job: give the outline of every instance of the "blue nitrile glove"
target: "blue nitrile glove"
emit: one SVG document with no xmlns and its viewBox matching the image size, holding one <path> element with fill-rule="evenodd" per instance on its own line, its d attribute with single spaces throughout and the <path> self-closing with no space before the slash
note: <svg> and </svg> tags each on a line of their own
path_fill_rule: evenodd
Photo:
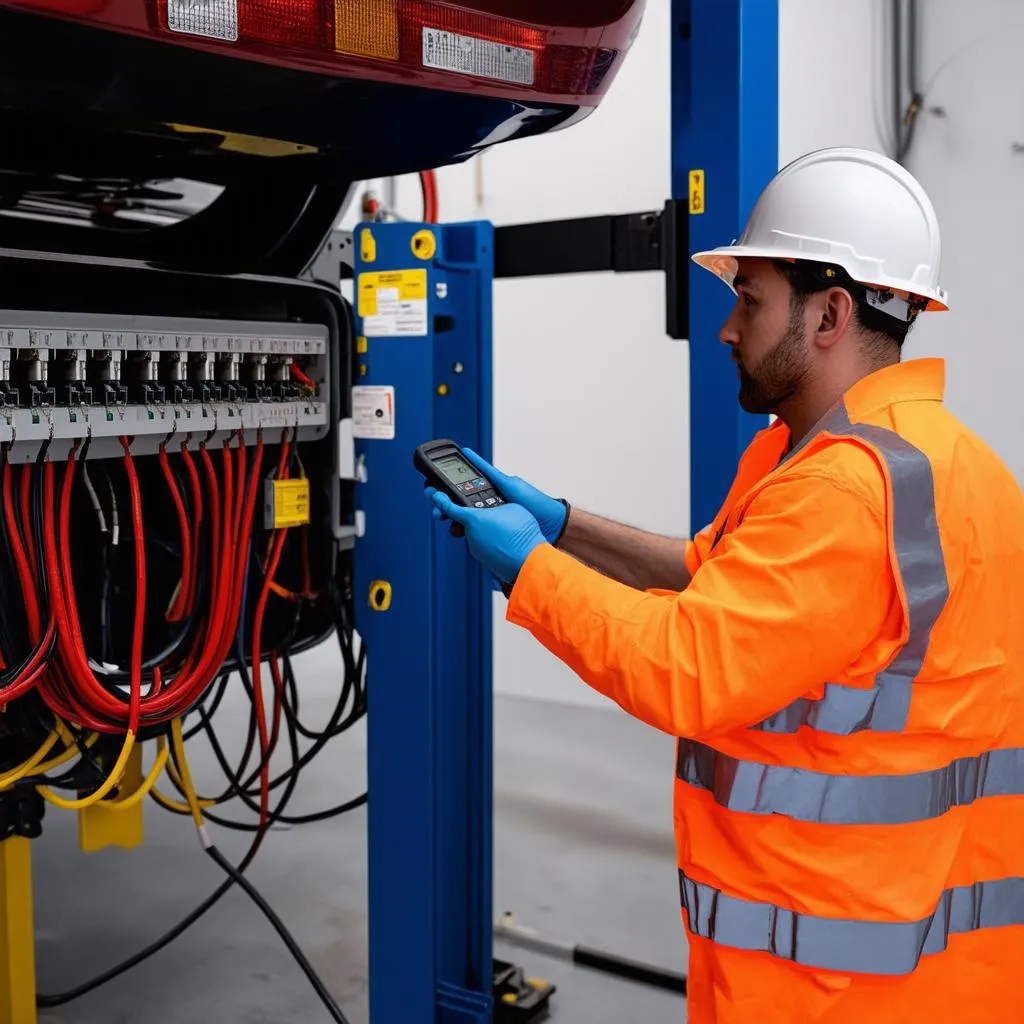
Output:
<svg viewBox="0 0 1024 1024">
<path fill-rule="evenodd" d="M 484 476 L 488 478 L 506 501 L 523 506 L 538 522 L 545 539 L 553 545 L 561 538 L 569 513 L 568 504 L 558 499 L 552 498 L 520 478 L 506 475 L 469 448 L 463 448 L 463 453 Z"/>
<path fill-rule="evenodd" d="M 457 505 L 444 493 L 428 488 L 428 495 L 434 504 L 437 517 L 445 517 L 462 526 L 472 555 L 504 583 L 513 583 L 530 553 L 537 547 L 545 543 L 545 538 L 537 521 L 523 506 L 510 503 L 491 508 L 479 509 Z"/>
</svg>

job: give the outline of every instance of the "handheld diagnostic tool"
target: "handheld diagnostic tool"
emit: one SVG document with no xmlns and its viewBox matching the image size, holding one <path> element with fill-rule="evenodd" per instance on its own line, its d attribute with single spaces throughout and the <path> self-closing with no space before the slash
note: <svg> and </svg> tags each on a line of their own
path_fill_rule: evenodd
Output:
<svg viewBox="0 0 1024 1024">
<path fill-rule="evenodd" d="M 493 484 L 469 461 L 455 442 L 449 439 L 438 439 L 419 446 L 414 453 L 414 466 L 425 478 L 428 484 L 448 495 L 455 504 L 482 509 L 495 507 L 505 503 Z"/>
</svg>

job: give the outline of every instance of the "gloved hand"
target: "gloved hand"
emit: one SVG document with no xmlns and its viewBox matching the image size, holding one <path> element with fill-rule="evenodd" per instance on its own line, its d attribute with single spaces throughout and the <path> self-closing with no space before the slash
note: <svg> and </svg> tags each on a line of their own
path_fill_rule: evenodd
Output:
<svg viewBox="0 0 1024 1024">
<path fill-rule="evenodd" d="M 468 448 L 464 448 L 463 452 L 479 471 L 492 482 L 507 502 L 523 506 L 537 521 L 546 540 L 553 545 L 561 537 L 568 515 L 568 507 L 564 502 L 550 497 L 520 478 L 506 475 Z"/>
<path fill-rule="evenodd" d="M 435 506 L 435 516 L 439 518 L 443 516 L 462 526 L 472 555 L 494 574 L 502 583 L 513 584 L 530 553 L 537 547 L 545 543 L 545 538 L 537 521 L 523 506 L 510 503 L 487 509 L 470 508 L 455 504 L 447 495 L 432 488 L 427 488 L 426 493 Z"/>
</svg>

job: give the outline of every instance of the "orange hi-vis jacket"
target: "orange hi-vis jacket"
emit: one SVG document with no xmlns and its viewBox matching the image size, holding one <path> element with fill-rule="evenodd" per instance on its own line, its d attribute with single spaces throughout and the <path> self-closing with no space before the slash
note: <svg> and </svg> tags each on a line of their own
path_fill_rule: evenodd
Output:
<svg viewBox="0 0 1024 1024">
<path fill-rule="evenodd" d="M 752 440 L 721 513 L 686 549 L 692 580 L 683 593 L 642 592 L 612 581 L 547 544 L 532 551 L 512 592 L 508 613 L 591 685 L 637 718 L 678 738 L 675 818 L 682 911 L 690 946 L 689 1013 L 690 1024 L 1016 1024 L 1024 1021 L 1024 494 L 998 458 L 943 407 L 943 362 L 920 360 L 885 368 L 859 381 L 813 431 L 790 451 L 788 429 L 778 421 Z"/>
</svg>

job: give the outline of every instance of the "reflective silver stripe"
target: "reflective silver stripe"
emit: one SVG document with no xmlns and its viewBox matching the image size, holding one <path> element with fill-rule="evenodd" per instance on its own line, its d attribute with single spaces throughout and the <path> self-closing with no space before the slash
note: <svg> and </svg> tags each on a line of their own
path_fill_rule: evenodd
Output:
<svg viewBox="0 0 1024 1024">
<path fill-rule="evenodd" d="M 1024 878 L 1013 877 L 945 890 L 941 895 L 934 913 L 919 921 L 900 923 L 874 922 L 828 918 L 794 912 L 771 904 L 749 901 L 730 896 L 711 886 L 691 880 L 679 871 L 681 899 L 692 932 L 719 944 L 743 950 L 762 952 L 811 968 L 880 975 L 904 975 L 915 969 L 921 956 L 944 952 L 949 935 L 1024 923 Z"/>
<path fill-rule="evenodd" d="M 838 775 L 740 760 L 721 753 L 701 743 L 683 739 L 678 744 L 677 777 L 691 785 L 710 791 L 717 803 L 733 811 L 758 814 L 779 814 L 803 821 L 832 824 L 880 825 L 903 824 L 938 817 L 951 809 L 987 796 L 1024 795 L 1024 749 L 1008 748 L 956 760 L 944 768 L 910 774 L 865 776 Z"/>
<path fill-rule="evenodd" d="M 892 532 L 897 561 L 909 612 L 908 639 L 889 666 L 876 677 L 873 688 L 859 689 L 827 682 L 821 700 L 800 699 L 752 728 L 790 734 L 805 725 L 821 731 L 845 735 L 864 730 L 895 732 L 904 730 L 909 713 L 913 684 L 925 659 L 933 627 L 948 598 L 949 590 L 935 511 L 934 483 L 930 462 L 923 453 L 894 432 L 876 426 L 851 423 L 844 405 L 839 406 L 823 419 L 817 430 L 796 447 L 789 458 L 819 432 L 858 437 L 872 445 L 886 462 L 892 486 Z"/>
</svg>

